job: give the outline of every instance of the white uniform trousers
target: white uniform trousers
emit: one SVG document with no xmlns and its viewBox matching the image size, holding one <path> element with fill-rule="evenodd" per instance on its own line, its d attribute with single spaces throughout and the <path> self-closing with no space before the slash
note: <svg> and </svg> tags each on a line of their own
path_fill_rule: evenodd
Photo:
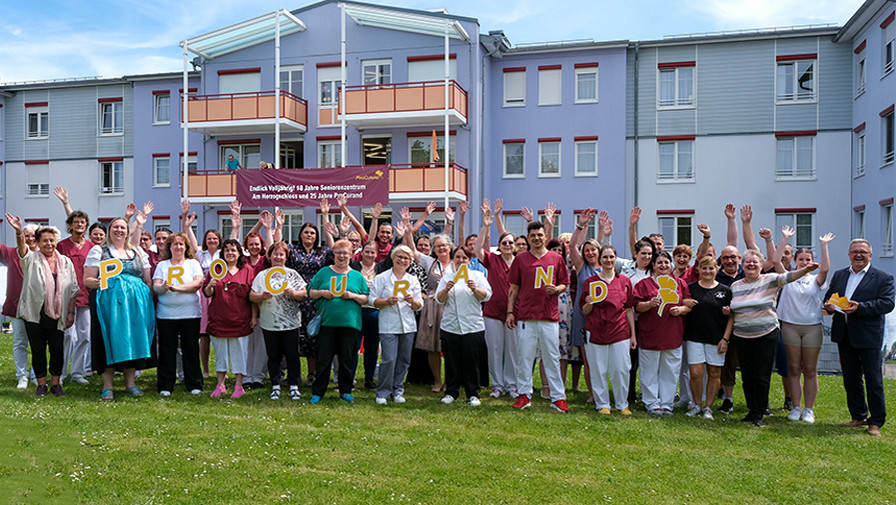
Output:
<svg viewBox="0 0 896 505">
<path fill-rule="evenodd" d="M 677 380 L 681 363 L 681 346 L 675 349 L 659 351 L 639 349 L 639 369 L 642 398 L 648 411 L 658 409 L 665 409 L 672 410 L 677 384 Z"/>
<path fill-rule="evenodd" d="M 609 386 L 612 381 L 613 395 L 617 411 L 628 407 L 629 374 L 631 366 L 630 351 L 630 338 L 608 345 L 602 345 L 589 343 L 586 336 L 585 352 L 587 356 L 590 372 L 591 383 L 596 409 L 610 408 Z"/>
<path fill-rule="evenodd" d="M 490 381 L 492 389 L 497 389 L 503 392 L 509 392 L 517 389 L 516 377 L 517 361 L 517 329 L 508 329 L 505 322 L 492 318 L 484 317 L 485 333 Z"/>
<path fill-rule="evenodd" d="M 545 321 L 530 320 L 518 322 L 517 327 L 519 337 L 517 351 L 517 386 L 520 394 L 527 394 L 531 399 L 533 391 L 533 371 L 536 349 L 540 349 L 550 392 L 551 401 L 565 400 L 565 386 L 560 376 L 559 329 L 559 323 Z"/>
</svg>

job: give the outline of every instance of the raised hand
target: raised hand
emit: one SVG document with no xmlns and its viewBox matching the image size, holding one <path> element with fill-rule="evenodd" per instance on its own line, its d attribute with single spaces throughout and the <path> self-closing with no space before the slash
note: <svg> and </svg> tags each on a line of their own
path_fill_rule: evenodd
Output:
<svg viewBox="0 0 896 505">
<path fill-rule="evenodd" d="M 495 200 L 495 209 L 494 213 L 496 216 L 501 215 L 501 213 L 503 209 L 503 199 L 499 198 Z"/>
<path fill-rule="evenodd" d="M 789 226 L 785 224 L 782 228 L 782 234 L 784 238 L 789 240 L 795 234 L 795 230 Z"/>
<path fill-rule="evenodd" d="M 406 222 L 410 222 L 411 220 L 411 214 L 410 210 L 407 206 L 400 208 L 400 215 L 401 221 Z"/>
<path fill-rule="evenodd" d="M 758 232 L 759 236 L 764 239 L 767 240 L 771 240 L 772 238 L 772 233 L 770 229 L 766 228 L 761 228 Z"/>
<path fill-rule="evenodd" d="M 259 220 L 266 229 L 271 230 L 273 223 L 274 219 L 272 214 L 269 211 L 265 210 L 260 213 Z"/>
<path fill-rule="evenodd" d="M 453 208 L 449 206 L 450 207 L 446 207 L 445 212 L 446 223 L 453 223 L 455 218 L 455 212 Z"/>
<path fill-rule="evenodd" d="M 189 200 L 185 200 L 181 202 L 181 217 L 186 216 L 189 214 L 190 210 L 190 204 Z"/>
<path fill-rule="evenodd" d="M 338 207 L 344 211 L 345 211 L 347 206 L 347 193 L 343 193 L 336 196 Z"/>
<path fill-rule="evenodd" d="M 282 211 L 279 207 L 275 207 L 275 221 L 278 228 L 282 228 L 285 222 L 285 216 Z"/>
<path fill-rule="evenodd" d="M 382 209 L 383 207 L 382 203 L 378 202 L 371 210 L 371 215 L 374 220 L 375 220 L 379 219 L 382 213 Z"/>
<path fill-rule="evenodd" d="M 831 233 L 828 233 L 818 238 L 822 244 L 826 244 L 828 243 L 835 238 L 835 235 Z"/>
<path fill-rule="evenodd" d="M 741 208 L 741 219 L 744 223 L 748 223 L 752 220 L 753 214 L 752 210 L 751 205 L 747 204 Z"/>
<path fill-rule="evenodd" d="M 23 226 L 21 218 L 13 215 L 9 213 L 5 213 L 5 217 L 7 221 L 10 225 L 17 233 L 21 233 L 23 229 Z"/>
<path fill-rule="evenodd" d="M 466 201 L 461 201 L 459 204 L 459 214 L 462 216 L 466 214 L 468 209 L 468 202 Z"/>
<path fill-rule="evenodd" d="M 736 216 L 736 210 L 735 206 L 731 203 L 727 203 L 724 209 L 724 215 L 729 219 L 734 219 Z"/>
<path fill-rule="evenodd" d="M 67 190 L 61 186 L 56 186 L 54 189 L 54 193 L 60 201 L 64 204 L 69 203 L 69 198 Z"/>
<path fill-rule="evenodd" d="M 135 215 L 135 221 L 140 227 L 144 226 L 147 220 L 147 216 L 142 211 L 138 211 Z"/>
<path fill-rule="evenodd" d="M 393 228 L 396 236 L 403 237 L 410 227 L 409 224 L 402 220 L 396 223 Z"/>
<path fill-rule="evenodd" d="M 339 223 L 339 230 L 342 235 L 343 235 L 347 234 L 351 226 L 351 222 L 347 217 L 343 216 Z"/>
<path fill-rule="evenodd" d="M 426 217 L 430 215 L 435 211 L 436 207 L 436 203 L 434 202 L 430 202 L 426 205 L 424 213 Z"/>
<path fill-rule="evenodd" d="M 147 201 L 143 206 L 142 213 L 143 211 L 144 216 L 147 216 L 153 211 L 154 207 L 154 203 L 151 201 Z"/>
<path fill-rule="evenodd" d="M 544 211 L 545 218 L 545 222 L 553 225 L 555 216 L 556 208 L 555 204 L 553 202 L 549 202 L 545 208 Z"/>
<path fill-rule="evenodd" d="M 709 238 L 711 235 L 711 230 L 708 224 L 702 223 L 701 223 L 697 225 L 697 228 L 705 238 Z"/>
<path fill-rule="evenodd" d="M 335 224 L 329 221 L 325 221 L 323 224 L 324 231 L 330 235 L 334 237 L 338 237 L 339 233 L 337 228 Z"/>
<path fill-rule="evenodd" d="M 320 201 L 320 205 L 321 213 L 325 215 L 329 214 L 330 209 L 330 205 L 329 204 L 328 199 L 325 198 Z"/>
<path fill-rule="evenodd" d="M 642 210 L 641 208 L 636 206 L 632 210 L 630 214 L 629 223 L 630 225 L 634 225 L 638 223 L 639 222 Z"/>
<path fill-rule="evenodd" d="M 480 210 L 484 216 L 487 212 L 491 212 L 491 205 L 487 198 L 483 198 L 482 205 L 481 203 Z"/>
<path fill-rule="evenodd" d="M 127 205 L 125 213 L 125 217 L 129 222 L 132 217 L 133 217 L 137 210 L 136 205 L 132 202 Z"/>
<path fill-rule="evenodd" d="M 241 203 L 237 200 L 236 199 L 230 202 L 230 210 L 231 214 L 234 214 L 239 215 L 241 211 Z"/>
<path fill-rule="evenodd" d="M 531 222 L 533 219 L 533 214 L 531 210 L 527 207 L 522 207 L 520 213 L 520 214 L 527 222 Z"/>
<path fill-rule="evenodd" d="M 588 208 L 581 212 L 578 217 L 578 225 L 581 227 L 587 227 L 595 215 L 596 211 L 590 208 Z"/>
</svg>

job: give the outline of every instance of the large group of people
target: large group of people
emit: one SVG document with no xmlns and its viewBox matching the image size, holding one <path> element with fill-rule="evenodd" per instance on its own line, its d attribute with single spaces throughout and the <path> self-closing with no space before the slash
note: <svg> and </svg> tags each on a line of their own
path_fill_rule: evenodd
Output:
<svg viewBox="0 0 896 505">
<path fill-rule="evenodd" d="M 233 375 L 232 399 L 269 382 L 271 400 L 281 399 L 281 383 L 289 386 L 289 399 L 300 400 L 304 357 L 313 405 L 323 400 L 333 371 L 341 400 L 353 403 L 357 368 L 363 364 L 363 387 L 375 391 L 375 404 L 404 403 L 405 380 L 415 359 L 445 405 L 464 397 L 469 406 L 481 405 L 480 392 L 514 398 L 513 409 L 524 409 L 533 405 L 535 370 L 542 375 L 540 394 L 559 412 L 569 412 L 565 388 L 571 368 L 574 388 L 583 368 L 589 401 L 600 415 L 630 414 L 638 401 L 651 416 L 672 415 L 676 409 L 711 420 L 714 412 L 731 413 L 736 369 L 740 367 L 747 422 L 760 427 L 769 411 L 769 389 L 775 365 L 783 378 L 788 420 L 814 423 L 823 311 L 833 314 L 832 339 L 839 345 L 851 426 L 866 426 L 869 434 L 878 435 L 885 419 L 880 361 L 883 317 L 894 308 L 893 277 L 870 266 L 871 244 L 859 238 L 849 244 L 850 266 L 829 276 L 831 233 L 819 237 L 819 264 L 812 249 L 790 247 L 794 231 L 785 225 L 777 244 L 768 228 L 757 231 L 766 244 L 762 253 L 752 230 L 752 209 L 746 204 L 740 214 L 746 251 L 739 253 L 736 207 L 726 205 L 727 242 L 716 256 L 709 225 L 697 225 L 703 239 L 695 251 L 685 243 L 668 250 L 661 234 L 638 235 L 639 207 L 629 214 L 628 255 L 610 244 L 614 224 L 608 213 L 587 209 L 578 214 L 575 231 L 554 237 L 555 206 L 547 205 L 543 222 L 525 208 L 526 235 L 514 236 L 499 219 L 504 202 L 483 200 L 480 233 L 464 237 L 465 201 L 458 206 L 458 245 L 452 240 L 455 212 L 447 207 L 443 233 L 431 236 L 419 232 L 436 207 L 432 202 L 415 222 L 405 207 L 394 222 L 380 221 L 382 204 L 374 206 L 367 231 L 342 197 L 336 198 L 342 219 L 331 222 L 329 201 L 321 201 L 324 228 L 305 222 L 295 244 L 283 241 L 284 213 L 261 211 L 257 224 L 244 235 L 239 201 L 230 204 L 231 234 L 226 238 L 216 229 L 203 230 L 201 244 L 192 229 L 197 215 L 182 203 L 179 232 L 144 229 L 154 205 L 128 206 L 124 217 L 90 225 L 87 213 L 72 209 L 65 188 L 54 191 L 66 210 L 69 235 L 64 241 L 55 227 L 26 225 L 16 215 L 5 215 L 16 236 L 16 248 L 0 247 L 0 261 L 8 267 L 8 291 L 2 314 L 13 319 L 14 358 L 19 389 L 28 386 L 27 344 L 30 348 L 37 395 L 64 396 L 63 379 L 87 385 L 90 372 L 102 376 L 101 399 L 113 401 L 115 372 L 121 373 L 127 395 L 143 396 L 135 380 L 140 370 L 157 367 L 157 394 L 170 397 L 179 380 L 190 394 L 201 395 L 212 369 L 217 376 L 211 397 L 228 395 L 227 374 Z M 491 225 L 496 225 L 497 245 L 491 247 Z M 209 366 L 209 348 L 214 349 L 214 367 Z M 718 392 L 722 407 L 713 411 Z"/>
</svg>

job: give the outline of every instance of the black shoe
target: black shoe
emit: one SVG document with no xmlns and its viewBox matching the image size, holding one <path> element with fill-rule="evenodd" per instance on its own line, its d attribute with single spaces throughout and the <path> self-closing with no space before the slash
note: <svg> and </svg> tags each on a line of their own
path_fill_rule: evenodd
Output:
<svg viewBox="0 0 896 505">
<path fill-rule="evenodd" d="M 765 416 L 774 416 L 774 414 L 770 409 L 766 409 L 765 414 Z"/>
<path fill-rule="evenodd" d="M 57 397 L 61 397 L 65 396 L 65 394 L 61 386 L 62 385 L 53 385 L 49 388 L 49 392 L 53 394 Z"/>
<path fill-rule="evenodd" d="M 47 395 L 48 391 L 48 386 L 45 384 L 41 385 L 38 385 L 35 391 L 36 396 L 43 396 Z"/>
<path fill-rule="evenodd" d="M 752 421 L 752 424 L 757 427 L 763 427 L 766 425 L 764 421 L 761 419 L 756 419 Z"/>
<path fill-rule="evenodd" d="M 244 390 L 252 390 L 265 388 L 263 383 L 255 382 L 245 382 L 247 383 L 243 383 L 243 386 Z"/>
<path fill-rule="evenodd" d="M 370 381 L 372 382 L 365 382 L 364 387 L 365 389 L 370 390 L 374 390 L 378 387 L 377 386 L 374 382 Z"/>
<path fill-rule="evenodd" d="M 755 422 L 754 418 L 750 415 L 748 413 L 748 415 L 741 419 L 740 422 L 745 423 L 753 423 Z"/>
<path fill-rule="evenodd" d="M 785 397 L 783 409 L 789 412 L 793 410 L 794 404 L 790 397 Z"/>
<path fill-rule="evenodd" d="M 724 389 L 720 388 L 717 394 L 717 399 L 723 399 L 724 397 Z"/>
<path fill-rule="evenodd" d="M 731 413 L 733 409 L 733 403 L 731 399 L 730 399 L 725 398 L 723 402 L 721 407 L 719 411 L 726 415 Z"/>
</svg>

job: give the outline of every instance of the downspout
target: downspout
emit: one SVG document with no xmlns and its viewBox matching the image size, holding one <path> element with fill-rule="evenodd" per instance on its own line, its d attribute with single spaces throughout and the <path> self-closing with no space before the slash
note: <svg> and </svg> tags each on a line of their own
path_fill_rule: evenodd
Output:
<svg viewBox="0 0 896 505">
<path fill-rule="evenodd" d="M 639 54 L 640 42 L 635 42 L 634 49 L 633 96 L 633 135 L 633 206 L 639 206 L 639 201 L 638 197 L 639 195 Z"/>
<path fill-rule="evenodd" d="M 278 10 L 275 16 L 275 72 L 274 76 L 275 90 L 275 152 L 272 159 L 273 166 L 279 168 L 283 168 L 280 163 L 281 129 L 281 93 L 280 76 L 281 64 L 280 60 L 281 52 L 281 34 L 280 25 L 281 11 Z"/>
</svg>

